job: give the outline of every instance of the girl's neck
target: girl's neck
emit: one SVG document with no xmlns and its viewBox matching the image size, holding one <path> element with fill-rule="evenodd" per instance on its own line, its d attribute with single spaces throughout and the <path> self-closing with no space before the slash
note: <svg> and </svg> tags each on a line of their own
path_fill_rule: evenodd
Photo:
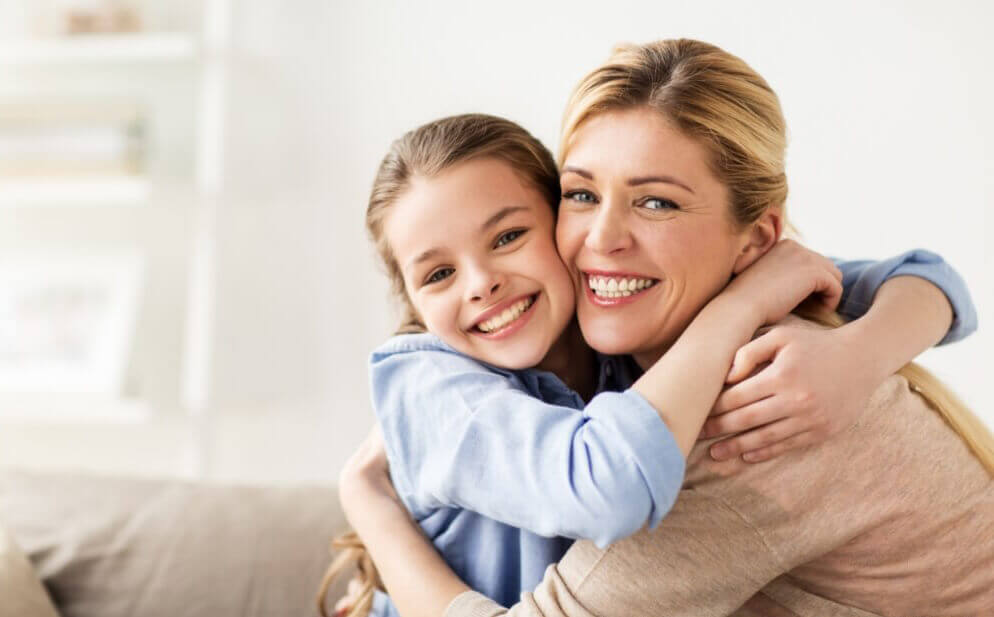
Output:
<svg viewBox="0 0 994 617">
<path fill-rule="evenodd" d="M 596 389 L 597 377 L 596 357 L 593 351 L 584 341 L 577 322 L 574 317 L 543 359 L 536 368 L 554 373 L 586 401 L 590 399 Z"/>
</svg>

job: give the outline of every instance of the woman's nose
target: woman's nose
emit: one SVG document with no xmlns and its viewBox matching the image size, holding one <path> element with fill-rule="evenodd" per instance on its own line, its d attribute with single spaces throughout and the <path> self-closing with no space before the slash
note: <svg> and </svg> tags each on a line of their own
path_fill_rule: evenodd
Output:
<svg viewBox="0 0 994 617">
<path fill-rule="evenodd" d="M 631 248 L 631 236 L 627 218 L 621 208 L 614 207 L 610 204 L 605 203 L 596 213 L 585 239 L 585 246 L 596 253 L 609 254 Z"/>
</svg>

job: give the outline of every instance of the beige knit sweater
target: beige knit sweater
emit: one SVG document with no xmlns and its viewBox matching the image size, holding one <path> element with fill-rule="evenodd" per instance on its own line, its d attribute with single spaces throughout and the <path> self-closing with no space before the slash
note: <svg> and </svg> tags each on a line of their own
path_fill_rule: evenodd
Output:
<svg viewBox="0 0 994 617">
<path fill-rule="evenodd" d="M 994 481 L 945 422 L 910 387 L 905 379 L 895 375 L 876 392 L 858 422 L 845 433 L 818 446 L 792 452 L 768 463 L 749 465 L 739 461 L 715 462 L 707 456 L 708 443 L 699 443 L 691 453 L 685 486 L 673 510 L 654 531 L 644 531 L 602 550 L 587 541 L 577 542 L 559 564 L 550 566 L 542 583 L 509 612 L 474 591 L 462 594 L 449 605 L 447 617 L 478 617 L 504 614 L 582 617 L 654 615 L 700 617 L 733 615 L 737 617 L 823 616 L 966 617 L 994 616 Z"/>
</svg>

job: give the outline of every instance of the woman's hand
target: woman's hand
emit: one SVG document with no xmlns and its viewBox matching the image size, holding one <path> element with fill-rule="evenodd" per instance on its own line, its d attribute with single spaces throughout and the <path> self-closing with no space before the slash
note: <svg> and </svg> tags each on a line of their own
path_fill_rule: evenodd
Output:
<svg viewBox="0 0 994 617">
<path fill-rule="evenodd" d="M 842 274 L 831 260 L 791 240 L 781 240 L 763 256 L 732 280 L 721 295 L 730 295 L 746 310 L 753 310 L 759 324 L 771 324 L 781 320 L 809 296 L 816 295 L 826 308 L 834 310 L 842 296 Z"/>
<path fill-rule="evenodd" d="M 363 582 L 358 576 L 354 576 L 349 582 L 346 593 L 336 603 L 334 609 L 334 616 L 346 615 L 358 601 L 363 589 Z"/>
<path fill-rule="evenodd" d="M 396 492 L 389 474 L 389 464 L 381 431 L 377 423 L 357 450 L 347 461 L 339 476 L 339 495 L 346 517 L 355 529 L 361 533 L 356 519 L 361 519 L 362 509 L 369 505 L 370 498 L 376 498 L 378 504 L 384 499 L 394 502 L 398 508 L 405 509 Z"/>
</svg>

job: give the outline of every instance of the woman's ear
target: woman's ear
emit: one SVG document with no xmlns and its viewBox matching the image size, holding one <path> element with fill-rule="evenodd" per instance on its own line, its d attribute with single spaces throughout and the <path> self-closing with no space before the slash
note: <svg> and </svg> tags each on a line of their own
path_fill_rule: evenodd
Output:
<svg viewBox="0 0 994 617">
<path fill-rule="evenodd" d="M 740 273 L 771 249 L 779 239 L 782 233 L 783 219 L 781 209 L 771 207 L 764 212 L 758 220 L 751 224 L 745 235 L 745 243 L 734 265 L 733 271 L 736 275 Z"/>
</svg>

